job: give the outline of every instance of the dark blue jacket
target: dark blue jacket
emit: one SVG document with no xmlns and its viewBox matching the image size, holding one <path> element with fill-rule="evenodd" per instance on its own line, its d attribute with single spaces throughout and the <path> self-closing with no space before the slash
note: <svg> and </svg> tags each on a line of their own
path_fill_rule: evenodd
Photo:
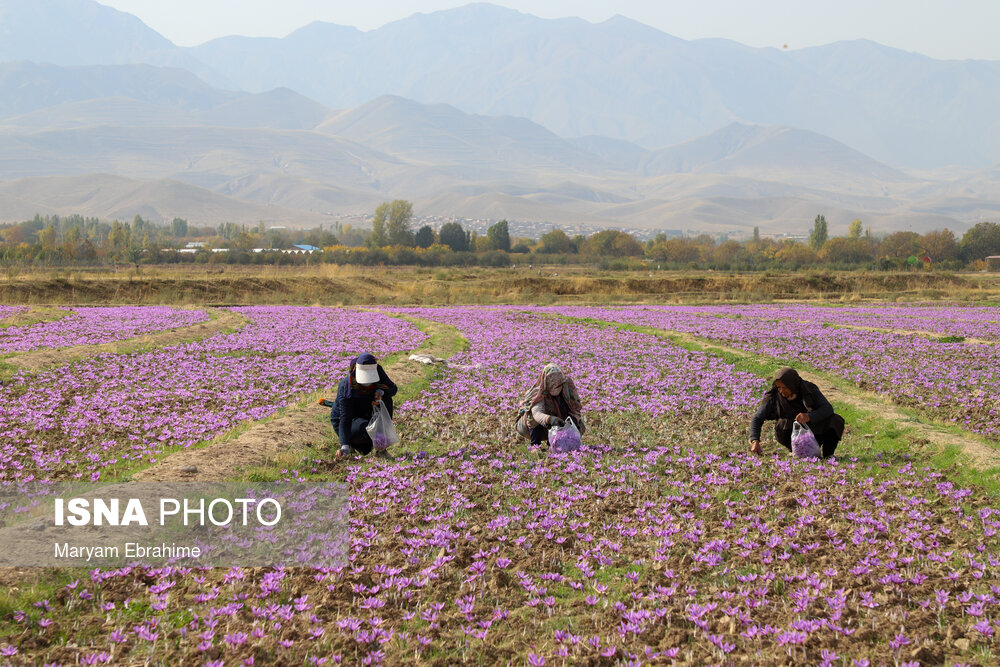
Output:
<svg viewBox="0 0 1000 667">
<path fill-rule="evenodd" d="M 341 380 L 338 386 L 337 396 L 332 408 L 330 418 L 334 431 L 338 433 L 341 446 L 349 446 L 351 426 L 355 419 L 370 420 L 373 414 L 373 404 L 375 389 L 382 389 L 384 393 L 382 399 L 391 417 L 394 411 L 393 398 L 398 390 L 397 386 L 389 379 L 381 365 L 376 366 L 380 380 L 367 391 L 351 381 L 354 375 L 354 365 L 352 364 L 349 375 Z"/>
</svg>

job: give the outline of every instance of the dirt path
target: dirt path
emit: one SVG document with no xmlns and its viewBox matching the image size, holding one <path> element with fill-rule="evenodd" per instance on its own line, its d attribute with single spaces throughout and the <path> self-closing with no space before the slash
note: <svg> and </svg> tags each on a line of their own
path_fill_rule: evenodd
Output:
<svg viewBox="0 0 1000 667">
<path fill-rule="evenodd" d="M 263 465 L 291 452 L 303 451 L 309 448 L 325 449 L 332 440 L 332 430 L 328 418 L 330 409 L 311 402 L 293 407 L 275 419 L 255 423 L 236 437 L 216 441 L 203 448 L 178 451 L 133 475 L 131 480 L 144 482 L 185 481 L 219 481 L 233 478 L 242 470 Z M 424 378 L 427 365 L 404 358 L 386 367 L 386 372 L 401 389 Z M 433 322 L 421 321 L 421 328 L 432 335 L 419 349 L 420 353 L 441 357 L 451 353 L 442 345 L 442 334 L 453 329 Z M 332 399 L 335 395 L 335 387 L 326 395 Z"/>
<path fill-rule="evenodd" d="M 876 412 L 882 418 L 897 422 L 904 427 L 913 429 L 919 436 L 912 445 L 916 448 L 930 446 L 940 449 L 952 445 L 957 447 L 970 458 L 975 466 L 982 469 L 1000 466 L 1000 449 L 995 448 L 971 435 L 965 436 L 949 432 L 944 427 L 906 414 L 885 396 L 859 389 L 846 390 L 833 386 L 827 378 L 814 373 L 799 370 L 800 377 L 817 385 L 832 404 L 846 404 L 865 412 Z M 661 330 L 675 339 L 693 343 L 710 352 L 715 351 L 727 353 L 746 358 L 759 358 L 759 355 L 720 345 L 712 341 L 688 334 L 667 330 Z"/>
<path fill-rule="evenodd" d="M 229 329 L 238 329 L 248 323 L 247 318 L 233 311 L 203 308 L 212 316 L 210 320 L 193 325 L 135 337 L 120 341 L 95 345 L 83 345 L 66 348 L 39 350 L 5 358 L 4 362 L 21 370 L 32 372 L 57 365 L 65 364 L 103 353 L 119 353 L 142 347 L 159 347 L 196 340 Z"/>
</svg>

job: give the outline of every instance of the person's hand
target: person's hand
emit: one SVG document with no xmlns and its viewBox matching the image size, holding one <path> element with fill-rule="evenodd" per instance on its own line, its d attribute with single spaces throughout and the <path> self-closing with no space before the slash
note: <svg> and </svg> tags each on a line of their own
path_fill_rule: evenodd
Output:
<svg viewBox="0 0 1000 667">
<path fill-rule="evenodd" d="M 383 389 L 377 389 L 375 392 L 375 397 L 373 402 L 373 406 L 380 404 L 384 393 Z"/>
<path fill-rule="evenodd" d="M 318 400 L 318 404 L 326 406 L 326 399 L 324 398 L 319 398 Z"/>
<path fill-rule="evenodd" d="M 762 454 L 762 449 L 758 440 L 752 440 L 750 450 L 754 454 Z"/>
<path fill-rule="evenodd" d="M 557 417 L 549 417 L 549 426 L 556 426 L 560 427 L 565 426 L 566 422 L 562 419 Z"/>
<path fill-rule="evenodd" d="M 794 420 L 801 424 L 808 424 L 810 421 L 810 416 L 806 413 L 799 413 Z"/>
</svg>

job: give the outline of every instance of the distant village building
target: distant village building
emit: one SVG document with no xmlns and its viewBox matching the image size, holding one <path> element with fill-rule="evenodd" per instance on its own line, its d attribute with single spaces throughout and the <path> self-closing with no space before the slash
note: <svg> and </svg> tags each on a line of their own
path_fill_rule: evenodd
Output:
<svg viewBox="0 0 1000 667">
<path fill-rule="evenodd" d="M 198 252 L 198 250 L 205 248 L 206 243 L 201 241 L 191 241 L 187 242 L 184 248 L 178 250 L 179 254 L 180 253 L 192 254 Z"/>
<path fill-rule="evenodd" d="M 1000 271 L 1000 255 L 996 255 L 992 256 L 985 257 L 986 260 L 988 271 Z"/>
<path fill-rule="evenodd" d="M 294 245 L 292 248 L 279 250 L 262 248 L 255 248 L 251 251 L 255 253 L 268 252 L 280 252 L 286 254 L 311 254 L 320 251 L 320 248 L 310 245 Z"/>
</svg>

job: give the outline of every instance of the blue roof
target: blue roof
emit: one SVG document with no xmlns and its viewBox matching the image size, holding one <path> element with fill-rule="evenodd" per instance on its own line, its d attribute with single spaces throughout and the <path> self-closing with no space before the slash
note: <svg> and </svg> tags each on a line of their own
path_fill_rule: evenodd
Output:
<svg viewBox="0 0 1000 667">
<path fill-rule="evenodd" d="M 309 245 L 296 245 L 293 247 L 303 250 L 314 251 L 319 250 L 319 248 L 315 246 Z"/>
</svg>

